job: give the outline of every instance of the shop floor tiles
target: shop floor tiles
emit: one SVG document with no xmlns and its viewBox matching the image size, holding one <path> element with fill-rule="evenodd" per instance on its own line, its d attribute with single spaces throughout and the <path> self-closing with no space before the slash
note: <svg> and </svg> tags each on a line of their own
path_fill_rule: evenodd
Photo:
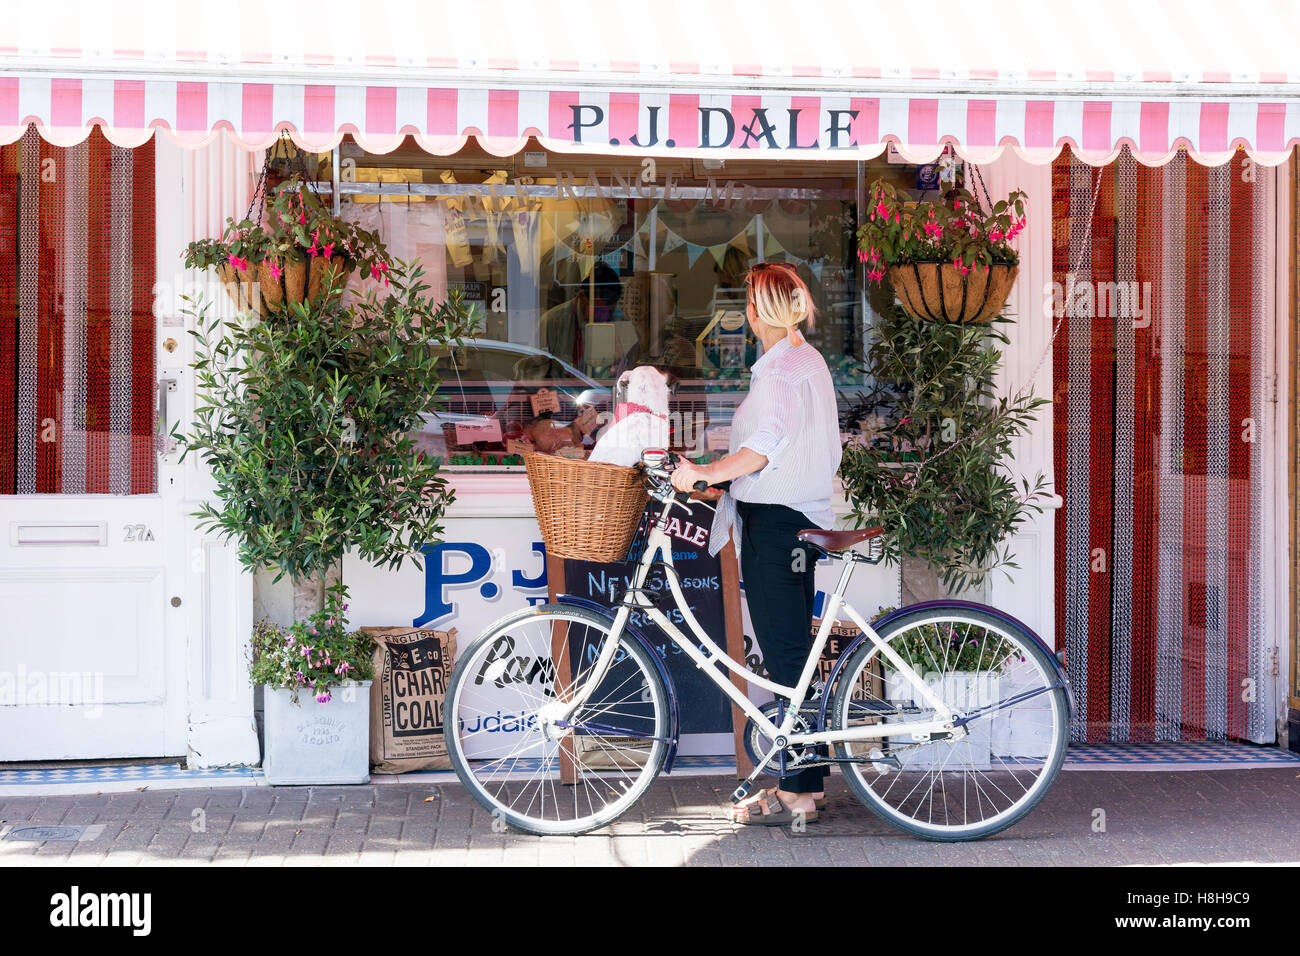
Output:
<svg viewBox="0 0 1300 956">
<path fill-rule="evenodd" d="M 0 768 L 0 795 L 68 794 L 192 788 L 266 786 L 265 778 L 259 768 L 186 769 L 175 763 L 120 763 L 105 765 L 38 765 L 15 769 Z M 1292 765 L 1300 769 L 1300 755 L 1274 747 L 1221 742 L 1145 744 L 1077 744 L 1069 747 L 1064 770 L 1119 770 L 1128 771 L 1253 769 Z M 674 764 L 673 776 L 696 776 L 733 772 L 732 758 L 715 756 L 682 756 Z M 397 775 L 376 773 L 370 780 L 375 784 L 422 783 L 438 784 L 455 782 L 453 771 L 424 771 Z M 522 773 L 531 768 L 521 764 Z"/>
</svg>

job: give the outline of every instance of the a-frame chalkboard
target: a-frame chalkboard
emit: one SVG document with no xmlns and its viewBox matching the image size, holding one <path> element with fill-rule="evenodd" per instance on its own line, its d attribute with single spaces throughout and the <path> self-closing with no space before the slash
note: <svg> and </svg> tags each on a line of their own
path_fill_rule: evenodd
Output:
<svg viewBox="0 0 1300 956">
<path fill-rule="evenodd" d="M 694 501 L 689 516 L 678 510 L 669 529 L 674 541 L 674 565 L 680 577 L 684 596 L 704 630 L 720 643 L 734 660 L 745 661 L 738 561 L 730 541 L 716 557 L 708 555 L 708 530 L 714 516 L 710 501 Z M 637 625 L 663 656 L 676 685 L 681 733 L 731 733 L 739 777 L 747 776 L 752 767 L 742 742 L 746 716 L 699 670 L 686 654 L 653 624 L 642 618 Z M 547 556 L 548 595 L 553 602 L 560 594 L 572 594 L 610 606 L 631 578 L 634 562 L 596 563 Z M 561 651 L 564 635 L 558 632 L 552 639 L 557 681 L 565 684 L 571 677 L 571 665 Z M 728 669 L 726 673 L 737 688 L 747 693 L 748 681 Z M 563 779 L 574 783 L 572 762 L 562 758 Z M 674 604 L 670 599 L 663 604 L 664 611 L 672 618 Z M 684 622 L 680 628 L 690 636 Z"/>
</svg>

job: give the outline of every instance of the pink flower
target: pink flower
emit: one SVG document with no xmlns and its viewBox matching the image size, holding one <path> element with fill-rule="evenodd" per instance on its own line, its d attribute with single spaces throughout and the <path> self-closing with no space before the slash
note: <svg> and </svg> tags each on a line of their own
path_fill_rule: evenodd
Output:
<svg viewBox="0 0 1300 956">
<path fill-rule="evenodd" d="M 307 218 L 305 213 L 299 216 L 299 223 L 304 226 L 307 222 Z"/>
<path fill-rule="evenodd" d="M 887 217 L 888 213 L 885 205 L 882 200 L 876 205 L 874 214 L 879 215 L 883 217 Z"/>
<path fill-rule="evenodd" d="M 239 271 L 246 271 L 248 267 L 248 262 L 246 258 L 244 258 L 230 254 L 228 258 L 229 264 Z"/>
<path fill-rule="evenodd" d="M 274 280 L 278 281 L 281 277 L 283 270 L 275 261 L 267 261 L 268 268 L 272 275 Z"/>
<path fill-rule="evenodd" d="M 327 245 L 323 248 L 322 255 L 327 259 L 331 257 L 334 246 L 333 241 Z"/>
</svg>

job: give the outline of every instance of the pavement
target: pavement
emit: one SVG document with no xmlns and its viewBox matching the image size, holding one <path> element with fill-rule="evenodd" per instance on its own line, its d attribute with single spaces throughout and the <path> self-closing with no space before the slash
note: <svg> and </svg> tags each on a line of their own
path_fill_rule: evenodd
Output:
<svg viewBox="0 0 1300 956">
<path fill-rule="evenodd" d="M 803 832 L 733 825 L 726 816 L 734 775 L 661 777 L 638 806 L 608 829 L 578 837 L 540 837 L 514 832 L 494 833 L 490 816 L 456 783 L 310 787 L 224 787 L 172 790 L 147 788 L 115 793 L 0 796 L 0 865 L 400 865 L 404 866 L 587 865 L 641 866 L 726 865 L 1053 865 L 1300 864 L 1300 767 L 1289 765 L 1271 769 L 1122 772 L 1080 770 L 1063 773 L 1038 808 L 1016 826 L 984 841 L 959 844 L 928 843 L 908 837 L 876 818 L 848 792 L 841 778 L 831 777 L 827 808 Z M 14 829 L 35 825 L 81 827 L 78 840 L 33 842 L 8 838 Z"/>
</svg>

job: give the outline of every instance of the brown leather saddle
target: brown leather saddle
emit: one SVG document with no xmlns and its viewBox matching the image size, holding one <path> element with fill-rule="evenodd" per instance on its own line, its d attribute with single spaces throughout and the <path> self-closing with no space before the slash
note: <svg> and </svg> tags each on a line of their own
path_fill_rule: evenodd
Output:
<svg viewBox="0 0 1300 956">
<path fill-rule="evenodd" d="M 829 553 L 837 553 L 845 551 L 857 544 L 883 534 L 884 528 L 877 526 L 858 530 L 838 531 L 819 529 L 807 529 L 799 532 L 796 537 L 799 541 L 811 544 Z"/>
</svg>

